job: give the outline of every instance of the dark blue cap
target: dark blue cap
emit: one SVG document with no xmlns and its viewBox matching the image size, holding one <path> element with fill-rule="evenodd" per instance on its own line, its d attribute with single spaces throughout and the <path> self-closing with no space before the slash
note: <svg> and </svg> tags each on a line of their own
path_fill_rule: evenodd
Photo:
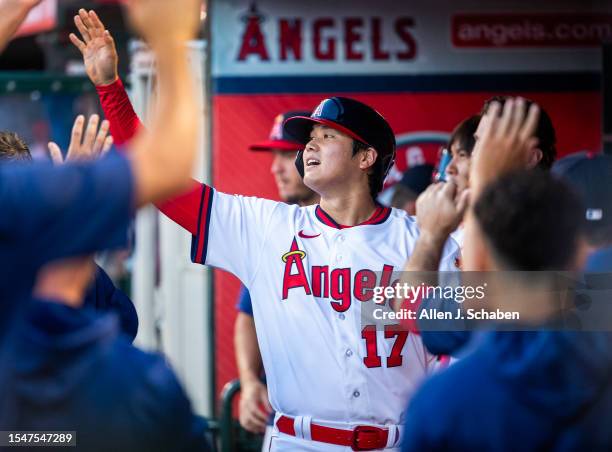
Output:
<svg viewBox="0 0 612 452">
<path fill-rule="evenodd" d="M 579 152 L 565 157 L 555 162 L 551 170 L 553 174 L 561 177 L 569 183 L 581 196 L 586 209 L 585 214 L 588 229 L 607 228 L 612 227 L 612 155 L 588 152 Z"/>
<path fill-rule="evenodd" d="M 417 195 L 421 194 L 432 182 L 432 178 L 434 169 L 434 166 L 429 164 L 424 164 L 411 167 L 405 171 L 399 184 L 409 189 Z"/>
</svg>

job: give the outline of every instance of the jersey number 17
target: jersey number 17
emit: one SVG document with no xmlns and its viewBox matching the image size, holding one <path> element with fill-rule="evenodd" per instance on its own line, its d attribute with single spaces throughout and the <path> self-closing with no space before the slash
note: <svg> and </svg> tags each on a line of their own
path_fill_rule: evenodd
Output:
<svg viewBox="0 0 612 452">
<path fill-rule="evenodd" d="M 386 368 L 402 366 L 403 358 L 401 353 L 408 336 L 408 331 L 402 329 L 396 325 L 385 325 L 384 330 L 385 339 L 391 339 L 395 338 L 390 354 L 386 359 Z M 382 359 L 378 352 L 377 336 L 376 325 L 368 325 L 363 328 L 361 336 L 366 341 L 366 355 L 363 359 L 365 366 L 369 368 L 376 368 L 382 366 Z"/>
</svg>

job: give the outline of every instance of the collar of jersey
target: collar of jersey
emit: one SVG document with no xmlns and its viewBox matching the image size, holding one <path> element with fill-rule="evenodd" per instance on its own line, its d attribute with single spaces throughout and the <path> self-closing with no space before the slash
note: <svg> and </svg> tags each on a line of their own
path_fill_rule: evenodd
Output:
<svg viewBox="0 0 612 452">
<path fill-rule="evenodd" d="M 316 218 L 324 224 L 330 227 L 338 229 L 344 229 L 354 227 L 356 226 L 373 225 L 381 224 L 387 220 L 391 213 L 391 208 L 378 205 L 376 209 L 370 218 L 363 222 L 353 226 L 342 225 L 338 223 L 318 205 L 316 206 L 315 213 Z"/>
</svg>

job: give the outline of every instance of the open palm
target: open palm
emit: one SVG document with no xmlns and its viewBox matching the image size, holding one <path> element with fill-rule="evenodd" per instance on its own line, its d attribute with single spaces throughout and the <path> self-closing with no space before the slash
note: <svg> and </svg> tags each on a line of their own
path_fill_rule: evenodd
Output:
<svg viewBox="0 0 612 452">
<path fill-rule="evenodd" d="M 86 71 L 90 79 L 96 86 L 103 85 L 107 85 L 114 82 L 118 77 L 117 69 L 118 61 L 118 57 L 114 41 L 112 37 L 94 11 L 86 11 L 82 8 L 74 19 L 82 39 L 79 39 L 75 34 L 71 33 L 70 38 L 71 42 L 80 50 L 83 56 Z"/>
</svg>

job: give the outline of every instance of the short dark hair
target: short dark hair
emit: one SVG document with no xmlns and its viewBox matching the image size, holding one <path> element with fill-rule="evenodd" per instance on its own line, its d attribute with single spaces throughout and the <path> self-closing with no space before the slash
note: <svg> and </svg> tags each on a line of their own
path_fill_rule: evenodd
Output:
<svg viewBox="0 0 612 452">
<path fill-rule="evenodd" d="M 7 131 L 0 131 L 0 162 L 13 161 L 32 161 L 31 151 L 27 145 L 16 133 Z"/>
<path fill-rule="evenodd" d="M 507 174 L 487 187 L 474 205 L 474 213 L 481 230 L 496 259 L 508 270 L 533 271 L 557 271 L 568 270 L 577 252 L 578 240 L 584 225 L 584 208 L 579 198 L 566 183 L 539 169 Z"/>
<path fill-rule="evenodd" d="M 476 141 L 475 134 L 481 119 L 481 115 L 477 114 L 469 117 L 460 122 L 455 128 L 451 134 L 447 146 L 449 150 L 453 143 L 457 143 L 460 149 L 467 151 L 470 156 Z"/>
<path fill-rule="evenodd" d="M 537 167 L 544 170 L 549 170 L 555 160 L 557 154 L 556 145 L 556 133 L 550 116 L 539 103 L 540 111 L 539 119 L 535 134 L 538 139 L 538 147 L 542 152 L 542 158 L 538 163 Z M 503 106 L 505 102 L 509 97 L 507 96 L 495 96 L 485 101 L 481 114 L 484 115 L 492 102 L 498 102 Z M 536 102 L 525 98 L 527 109 Z"/>
</svg>

